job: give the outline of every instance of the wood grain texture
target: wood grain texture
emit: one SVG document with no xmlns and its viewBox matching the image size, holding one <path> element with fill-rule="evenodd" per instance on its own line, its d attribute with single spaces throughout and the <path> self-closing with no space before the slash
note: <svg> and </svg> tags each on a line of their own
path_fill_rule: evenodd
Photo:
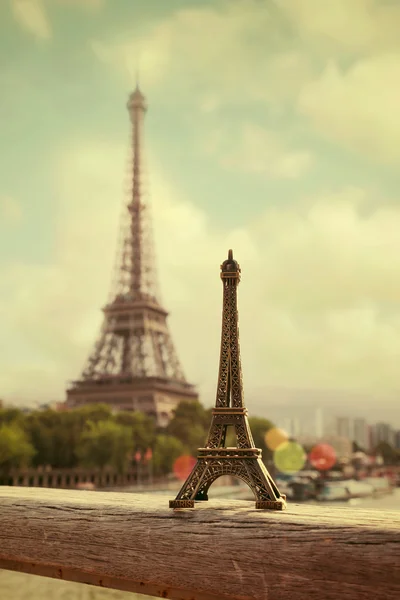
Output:
<svg viewBox="0 0 400 600">
<path fill-rule="evenodd" d="M 253 502 L 220 500 L 198 503 L 194 510 L 171 511 L 168 507 L 169 495 L 154 495 L 75 491 L 35 488 L 1 488 L 0 493 L 0 568 L 8 569 L 178 600 L 347 600 L 398 600 L 400 596 L 400 513 L 333 507 L 289 504 L 286 512 L 255 511 Z"/>
</svg>

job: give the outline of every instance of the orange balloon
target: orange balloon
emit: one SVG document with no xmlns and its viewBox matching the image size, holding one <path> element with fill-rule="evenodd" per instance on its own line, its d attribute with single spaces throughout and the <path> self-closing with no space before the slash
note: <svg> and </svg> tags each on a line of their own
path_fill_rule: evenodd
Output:
<svg viewBox="0 0 400 600">
<path fill-rule="evenodd" d="M 182 455 L 175 460 L 173 467 L 173 471 L 178 480 L 184 480 L 188 477 L 196 463 L 196 459 L 189 455 Z"/>
<path fill-rule="evenodd" d="M 287 442 L 289 437 L 284 430 L 279 428 L 273 427 L 266 432 L 265 437 L 265 442 L 268 448 L 273 451 L 277 449 L 281 444 Z"/>
</svg>

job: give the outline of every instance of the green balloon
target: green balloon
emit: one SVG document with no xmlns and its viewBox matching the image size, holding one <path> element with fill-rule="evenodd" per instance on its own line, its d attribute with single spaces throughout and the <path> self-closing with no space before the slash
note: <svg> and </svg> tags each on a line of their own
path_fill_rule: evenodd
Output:
<svg viewBox="0 0 400 600">
<path fill-rule="evenodd" d="M 273 456 L 273 460 L 276 467 L 281 473 L 292 474 L 301 470 L 306 462 L 306 454 L 302 446 L 296 442 L 288 441 L 279 445 L 275 451 Z"/>
</svg>

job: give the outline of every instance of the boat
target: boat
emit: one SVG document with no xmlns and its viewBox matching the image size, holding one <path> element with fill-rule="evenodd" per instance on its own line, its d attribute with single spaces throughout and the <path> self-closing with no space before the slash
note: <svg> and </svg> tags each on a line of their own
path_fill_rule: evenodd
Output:
<svg viewBox="0 0 400 600">
<path fill-rule="evenodd" d="M 344 485 L 349 492 L 351 498 L 363 498 L 372 496 L 374 492 L 373 486 L 365 480 L 361 481 L 355 480 L 350 480 L 346 481 L 336 482 Z"/>
<path fill-rule="evenodd" d="M 331 482 L 327 481 L 323 487 L 316 497 L 317 500 L 322 502 L 327 501 L 349 501 L 352 497 L 348 487 L 340 484 L 343 482 Z"/>
<path fill-rule="evenodd" d="M 394 492 L 394 487 L 391 481 L 388 477 L 366 477 L 363 481 L 370 484 L 373 489 L 373 495 L 377 496 Z"/>
</svg>

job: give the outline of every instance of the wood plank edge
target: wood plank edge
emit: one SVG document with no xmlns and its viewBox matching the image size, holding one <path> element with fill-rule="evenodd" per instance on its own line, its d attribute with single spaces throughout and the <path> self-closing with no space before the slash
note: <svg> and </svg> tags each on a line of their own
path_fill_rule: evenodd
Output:
<svg viewBox="0 0 400 600">
<path fill-rule="evenodd" d="M 11 560 L 0 555 L 0 569 L 40 576 L 44 577 L 94 586 L 135 593 L 172 600 L 247 600 L 248 596 L 227 596 L 218 592 L 218 595 L 203 593 L 197 589 L 195 590 L 185 590 L 169 587 L 161 587 L 158 585 L 143 581 L 137 581 L 101 575 L 83 570 L 68 568 L 61 568 L 56 565 L 37 563 L 31 561 L 17 560 Z"/>
</svg>

